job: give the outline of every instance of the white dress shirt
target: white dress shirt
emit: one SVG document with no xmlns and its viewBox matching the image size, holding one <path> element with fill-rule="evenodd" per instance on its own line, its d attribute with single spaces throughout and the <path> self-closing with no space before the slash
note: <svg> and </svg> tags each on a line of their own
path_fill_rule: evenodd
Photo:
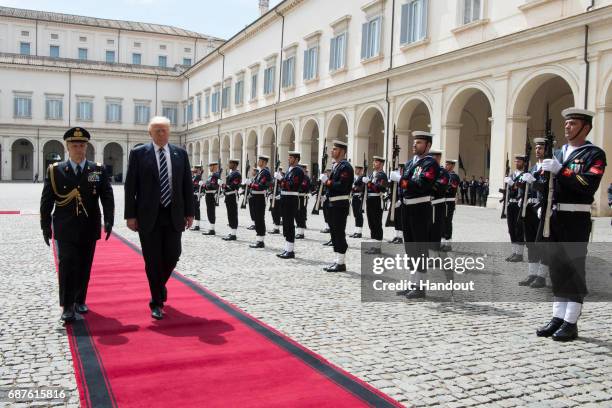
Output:
<svg viewBox="0 0 612 408">
<path fill-rule="evenodd" d="M 164 152 L 166 159 L 167 168 L 169 180 L 170 188 L 171 191 L 172 189 L 172 167 L 171 156 L 169 146 L 167 143 L 164 147 L 163 145 Z M 154 143 L 152 143 L 154 147 L 155 151 L 155 155 L 158 169 L 158 174 L 160 170 L 159 148 L 160 150 L 161 146 L 159 146 Z"/>
</svg>

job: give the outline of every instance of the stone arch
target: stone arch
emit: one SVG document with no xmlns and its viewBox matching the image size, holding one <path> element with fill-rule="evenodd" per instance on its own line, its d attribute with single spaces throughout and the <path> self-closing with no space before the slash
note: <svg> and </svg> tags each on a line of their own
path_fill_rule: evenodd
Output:
<svg viewBox="0 0 612 408">
<path fill-rule="evenodd" d="M 398 136 L 398 143 L 400 147 L 399 158 L 398 163 L 404 163 L 413 156 L 412 148 L 413 140 L 412 131 L 431 131 L 431 115 L 432 109 L 430 101 L 422 95 L 416 95 L 407 98 L 402 102 L 398 111 L 396 119 L 396 132 Z M 389 143 L 389 158 L 392 154 L 392 140 Z"/>
<path fill-rule="evenodd" d="M 92 143 L 89 143 L 87 144 L 86 159 L 89 161 L 95 162 L 95 148 Z"/>
<path fill-rule="evenodd" d="M 256 130 L 251 130 L 247 133 L 246 142 L 246 152 L 244 168 L 246 169 L 246 160 L 248 157 L 250 169 L 253 169 L 257 167 L 258 145 L 258 136 Z M 252 177 L 252 174 L 248 175 L 245 175 L 245 177 Z"/>
<path fill-rule="evenodd" d="M 273 168 L 275 159 L 274 157 L 274 148 L 275 132 L 273 127 L 269 126 L 264 130 L 261 136 L 261 140 L 258 146 L 260 150 L 258 154 L 268 155 L 270 158 L 269 166 Z"/>
<path fill-rule="evenodd" d="M 192 142 L 191 142 L 186 145 L 186 149 L 190 163 L 193 163 L 194 161 L 194 146 Z"/>
<path fill-rule="evenodd" d="M 45 169 L 51 164 L 55 162 L 65 160 L 65 148 L 64 144 L 57 140 L 49 140 L 44 144 L 43 149 L 43 168 Z M 88 142 L 88 146 L 90 145 Z"/>
<path fill-rule="evenodd" d="M 231 151 L 231 141 L 230 134 L 228 133 L 221 136 L 221 148 L 220 155 L 221 163 L 220 163 L 223 168 L 227 168 L 227 165 Z"/>
<path fill-rule="evenodd" d="M 319 144 L 320 140 L 319 133 L 319 125 L 317 119 L 311 118 L 305 122 L 301 133 L 302 139 L 301 148 L 300 148 L 302 155 L 301 162 L 308 165 L 309 169 L 308 169 L 313 175 L 318 173 L 319 161 Z"/>
<path fill-rule="evenodd" d="M 103 153 L 103 163 L 106 169 L 108 174 L 111 176 L 113 181 L 121 182 L 123 179 L 123 147 L 119 143 L 113 142 L 109 142 L 104 146 Z"/>
<path fill-rule="evenodd" d="M 240 132 L 238 132 L 233 135 L 230 157 L 236 159 L 240 161 L 238 169 L 241 169 L 244 164 L 243 151 L 243 134 Z"/>
<path fill-rule="evenodd" d="M 376 155 L 385 157 L 384 147 L 385 137 L 385 123 L 384 112 L 377 104 L 370 104 L 361 114 L 357 123 L 357 130 L 354 147 L 355 155 L 353 156 L 357 162 L 361 163 L 365 154 L 371 171 L 372 156 Z"/>
<path fill-rule="evenodd" d="M 279 160 L 282 162 L 281 167 L 286 168 L 287 164 L 287 159 L 289 151 L 295 150 L 295 143 L 296 139 L 295 128 L 292 122 L 288 121 L 283 127 L 280 135 L 280 139 L 278 148 L 279 152 Z"/>
<path fill-rule="evenodd" d="M 206 139 L 202 141 L 201 154 L 201 164 L 203 167 L 203 175 L 207 175 L 208 173 L 209 154 L 210 152 L 210 143 L 209 139 Z"/>
<path fill-rule="evenodd" d="M 193 159 L 191 162 L 192 167 L 193 166 L 198 165 L 201 163 L 201 145 L 200 141 L 196 141 L 194 144 Z"/>
<path fill-rule="evenodd" d="M 11 146 L 12 174 L 12 180 L 23 180 L 32 181 L 34 176 L 34 147 L 31 141 L 26 138 L 22 138 L 15 140 Z"/>
</svg>

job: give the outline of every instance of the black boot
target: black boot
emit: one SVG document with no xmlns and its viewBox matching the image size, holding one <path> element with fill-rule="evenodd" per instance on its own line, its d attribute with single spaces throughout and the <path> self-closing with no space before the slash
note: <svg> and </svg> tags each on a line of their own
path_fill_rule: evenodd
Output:
<svg viewBox="0 0 612 408">
<path fill-rule="evenodd" d="M 237 239 L 236 235 L 230 234 L 228 235 L 227 236 L 222 238 L 223 240 L 228 241 L 233 241 L 237 240 Z"/>
<path fill-rule="evenodd" d="M 544 288 L 546 285 L 546 279 L 543 277 L 538 276 L 530 285 L 531 288 Z"/>
<path fill-rule="evenodd" d="M 89 310 L 86 304 L 84 303 L 76 303 L 74 307 L 76 312 L 80 314 L 84 314 L 88 312 Z"/>
<path fill-rule="evenodd" d="M 549 323 L 537 329 L 536 334 L 539 337 L 549 337 L 552 335 L 560 328 L 564 321 L 563 319 L 555 317 L 553 317 Z"/>
<path fill-rule="evenodd" d="M 557 331 L 552 334 L 552 339 L 555 341 L 572 341 L 578 337 L 578 331 L 577 324 L 573 324 L 566 321 L 565 320 Z"/>
<path fill-rule="evenodd" d="M 514 256 L 513 258 L 508 261 L 510 262 L 522 262 L 523 260 L 523 255 L 519 254 L 514 254 Z"/>
<path fill-rule="evenodd" d="M 262 241 L 258 241 L 254 243 L 249 245 L 250 248 L 264 248 L 265 246 L 264 242 Z"/>
<path fill-rule="evenodd" d="M 518 283 L 519 286 L 530 286 L 538 277 L 535 275 L 530 275 L 525 279 L 523 280 Z"/>
<path fill-rule="evenodd" d="M 505 257 L 505 261 L 510 262 L 512 262 L 516 255 L 517 254 L 513 253 L 511 255 L 506 258 Z"/>
<path fill-rule="evenodd" d="M 215 230 L 208 230 L 210 231 L 203 232 L 202 235 L 210 236 L 214 236 L 215 234 Z"/>
<path fill-rule="evenodd" d="M 293 251 L 284 251 L 283 253 L 279 254 L 276 256 L 282 259 L 291 259 L 295 258 L 295 255 Z"/>
<path fill-rule="evenodd" d="M 346 265 L 344 264 L 340 264 L 334 263 L 334 264 L 328 267 L 325 267 L 324 270 L 328 272 L 342 272 L 346 271 Z"/>
<path fill-rule="evenodd" d="M 198 226 L 193 226 L 191 229 L 191 231 L 199 231 L 200 229 L 200 227 Z"/>
</svg>

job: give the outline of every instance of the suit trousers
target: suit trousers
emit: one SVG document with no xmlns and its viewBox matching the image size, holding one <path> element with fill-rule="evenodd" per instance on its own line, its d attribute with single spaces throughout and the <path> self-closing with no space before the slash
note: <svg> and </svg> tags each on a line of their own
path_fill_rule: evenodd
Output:
<svg viewBox="0 0 612 408">
<path fill-rule="evenodd" d="M 401 215 L 403 230 L 404 243 L 406 254 L 411 257 L 417 258 L 428 255 L 429 227 L 430 229 L 432 214 L 432 207 L 430 202 L 425 202 L 411 205 L 402 204 L 402 215 Z M 419 272 L 425 272 L 426 268 L 419 268 Z"/>
<path fill-rule="evenodd" d="M 453 222 L 454 214 L 456 207 L 456 202 L 445 202 L 446 207 L 445 211 L 444 230 L 442 236 L 443 239 L 449 240 L 452 238 L 453 228 Z"/>
<path fill-rule="evenodd" d="M 87 291 L 96 244 L 97 240 L 87 240 L 79 242 L 70 242 L 62 240 L 56 241 L 59 264 L 58 267 L 59 294 L 60 306 L 69 307 L 75 303 L 85 303 Z"/>
<path fill-rule="evenodd" d="M 533 205 L 528 205 L 525 214 L 524 218 L 520 215 L 520 220 L 523 224 L 524 235 L 526 246 L 528 250 L 528 263 L 538 263 L 541 259 L 542 250 L 536 241 L 540 221 L 537 214 L 537 208 Z"/>
<path fill-rule="evenodd" d="M 349 210 L 349 204 L 348 200 L 345 202 L 334 202 L 332 206 L 328 205 L 331 203 L 326 202 L 327 206 L 327 210 L 329 217 L 329 222 L 332 244 L 335 253 L 345 254 L 348 248 L 345 231 Z"/>
<path fill-rule="evenodd" d="M 216 204 L 215 197 L 216 195 L 211 193 L 207 193 L 206 195 L 205 193 L 205 199 L 207 215 L 207 219 L 210 224 L 215 224 L 216 220 Z"/>
<path fill-rule="evenodd" d="M 299 197 L 295 196 L 287 195 L 283 196 L 281 202 L 283 203 L 277 202 L 276 205 L 281 204 L 282 217 L 283 229 L 283 234 L 287 242 L 294 242 L 295 238 L 295 221 L 298 209 L 298 205 Z"/>
<path fill-rule="evenodd" d="M 363 227 L 364 217 L 363 218 L 362 207 L 362 202 L 361 197 L 353 195 L 351 204 L 354 218 L 355 218 L 355 227 L 359 228 Z"/>
<path fill-rule="evenodd" d="M 151 294 L 150 307 L 163 306 L 163 300 L 166 284 L 170 277 L 178 261 L 181 254 L 181 241 L 182 231 L 177 232 L 172 225 L 170 212 L 170 208 L 164 208 L 160 207 L 159 212 L 152 231 L 145 233 L 139 233 L 143 255 L 145 262 L 145 268 Z"/>
<path fill-rule="evenodd" d="M 238 205 L 236 199 L 236 194 L 230 195 L 225 195 L 225 204 L 227 212 L 228 218 L 228 224 L 231 229 L 237 229 L 238 225 Z"/>
<path fill-rule="evenodd" d="M 379 196 L 374 197 L 368 197 L 366 204 L 366 210 L 368 222 L 369 227 L 371 235 L 371 239 L 378 240 L 383 240 L 383 233 L 382 220 L 383 210 L 381 206 L 381 201 Z"/>
<path fill-rule="evenodd" d="M 520 218 L 521 214 L 521 210 L 517 203 L 509 203 L 507 207 L 507 221 L 508 229 L 510 237 L 512 243 L 522 244 L 524 241 L 523 224 Z"/>
<path fill-rule="evenodd" d="M 296 226 L 299 228 L 306 228 L 307 212 L 307 198 L 305 197 L 299 197 L 298 208 L 298 210 L 296 216 Z"/>
<path fill-rule="evenodd" d="M 201 217 L 200 205 L 200 201 L 198 198 L 197 194 L 194 194 L 194 200 L 195 216 L 195 220 L 200 221 Z"/>
<path fill-rule="evenodd" d="M 252 195 L 249 200 L 249 205 L 253 212 L 254 220 L 256 231 L 256 235 L 262 237 L 266 235 L 265 214 L 266 201 L 265 200 L 265 195 L 256 194 L 258 195 Z"/>
</svg>

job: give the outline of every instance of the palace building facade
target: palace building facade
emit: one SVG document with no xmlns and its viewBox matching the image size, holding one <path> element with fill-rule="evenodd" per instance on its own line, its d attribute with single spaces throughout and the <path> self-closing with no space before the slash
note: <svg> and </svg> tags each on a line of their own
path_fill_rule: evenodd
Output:
<svg viewBox="0 0 612 408">
<path fill-rule="evenodd" d="M 166 26 L 156 26 L 147 31 L 127 30 L 142 23 L 103 21 L 108 26 L 74 26 L 75 20 L 100 20 L 49 13 L 20 11 L 0 7 L 0 128 L 2 180 L 29 179 L 43 171 L 50 154 L 64 155 L 60 137 L 68 126 L 81 125 L 92 130 L 94 138 L 90 156 L 105 163 L 120 181 L 130 148 L 147 141 L 146 123 L 153 114 L 167 115 L 173 123 L 174 141 L 186 147 L 192 163 L 205 165 L 210 161 L 235 157 L 254 166 L 256 154 L 277 155 L 285 163 L 288 150 L 300 150 L 304 161 L 317 171 L 323 147 L 334 139 L 347 141 L 352 163 L 371 162 L 373 155 L 391 157 L 393 137 L 396 133 L 402 162 L 411 155 L 411 131 L 426 130 L 435 133 L 434 146 L 443 149 L 445 158 L 460 160 L 459 176 L 490 178 L 489 206 L 496 206 L 507 165 L 514 154 L 524 152 L 526 140 L 545 135 L 548 123 L 559 147 L 564 143 L 562 109 L 571 106 L 585 107 L 597 112 L 590 140 L 610 153 L 612 138 L 605 130 L 612 128 L 612 1 L 554 0 L 511 0 L 503 2 L 488 0 L 339 0 L 285 0 L 227 41 Z M 595 201 L 595 214 L 608 215 L 606 189 L 612 178 L 608 170 Z M 60 43 L 59 57 L 50 36 L 56 33 Z M 36 40 L 24 45 L 37 29 Z M 139 43 L 142 51 L 138 60 L 135 43 Z"/>
</svg>

